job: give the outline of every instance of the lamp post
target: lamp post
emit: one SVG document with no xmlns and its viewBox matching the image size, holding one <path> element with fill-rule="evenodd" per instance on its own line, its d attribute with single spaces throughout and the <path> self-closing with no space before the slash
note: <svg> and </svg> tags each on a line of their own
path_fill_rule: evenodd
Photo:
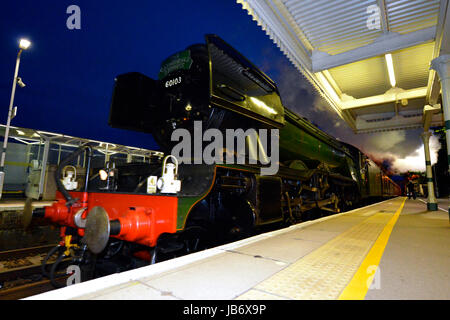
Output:
<svg viewBox="0 0 450 320">
<path fill-rule="evenodd" d="M 17 55 L 15 70 L 13 81 L 12 89 L 9 107 L 8 117 L 5 132 L 3 145 L 1 158 L 0 163 L 0 197 L 1 199 L 3 189 L 5 173 L 4 171 L 6 152 L 7 145 L 9 132 L 10 123 L 12 118 L 14 118 L 16 112 L 16 108 L 13 109 L 14 98 L 15 94 L 16 84 L 23 88 L 25 85 L 20 77 L 18 77 L 18 73 L 20 61 L 20 57 L 23 50 L 27 50 L 30 47 L 31 43 L 28 39 L 20 39 L 19 46 L 19 51 Z"/>
</svg>

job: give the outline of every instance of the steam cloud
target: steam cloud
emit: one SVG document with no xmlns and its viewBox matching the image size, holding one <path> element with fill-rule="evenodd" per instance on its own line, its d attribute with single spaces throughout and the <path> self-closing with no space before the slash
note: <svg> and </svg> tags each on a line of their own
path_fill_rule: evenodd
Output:
<svg viewBox="0 0 450 320">
<path fill-rule="evenodd" d="M 263 64 L 263 71 L 273 76 L 278 86 L 284 106 L 298 114 L 308 119 L 322 130 L 342 141 L 352 144 L 368 155 L 376 162 L 384 166 L 389 173 L 400 173 L 408 171 L 425 171 L 425 160 L 422 141 L 420 135 L 423 129 L 389 131 L 369 134 L 354 134 L 347 124 L 329 107 L 327 102 L 320 96 L 312 86 L 290 62 L 281 59 L 274 62 Z M 437 162 L 437 152 L 440 147 L 437 137 L 431 136 L 430 141 L 431 164 Z"/>
</svg>

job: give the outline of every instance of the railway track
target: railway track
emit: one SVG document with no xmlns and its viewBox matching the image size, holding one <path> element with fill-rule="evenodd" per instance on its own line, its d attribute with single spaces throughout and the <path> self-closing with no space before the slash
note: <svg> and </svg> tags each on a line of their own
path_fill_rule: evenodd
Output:
<svg viewBox="0 0 450 320">
<path fill-rule="evenodd" d="M 47 253 L 53 247 L 57 244 L 52 245 L 48 245 L 0 252 L 0 300 L 14 300 L 49 291 L 54 289 L 49 280 L 42 276 L 41 271 L 41 264 Z M 49 260 L 48 266 L 52 264 L 53 260 Z"/>
</svg>

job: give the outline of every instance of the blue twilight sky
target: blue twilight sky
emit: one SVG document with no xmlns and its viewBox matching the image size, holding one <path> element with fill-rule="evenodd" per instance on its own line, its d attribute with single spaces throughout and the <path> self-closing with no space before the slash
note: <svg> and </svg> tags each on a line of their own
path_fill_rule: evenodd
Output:
<svg viewBox="0 0 450 320">
<path fill-rule="evenodd" d="M 204 43 L 204 34 L 215 33 L 229 43 L 272 78 L 278 85 L 284 105 L 300 115 L 306 117 L 326 132 L 344 141 L 349 142 L 375 157 L 387 159 L 401 171 L 424 167 L 419 130 L 397 131 L 368 135 L 355 135 L 318 95 L 308 82 L 294 67 L 242 7 L 233 0 L 172 0 L 168 1 L 132 0 L 127 1 L 111 0 L 4 0 L 0 8 L 0 123 L 6 123 L 10 95 L 19 38 L 28 37 L 33 43 L 31 48 L 22 54 L 19 76 L 27 86 L 16 90 L 15 104 L 18 108 L 18 115 L 12 120 L 12 125 L 150 149 L 159 149 L 152 137 L 146 134 L 111 128 L 107 124 L 114 79 L 115 75 L 136 70 L 156 79 L 159 70 L 160 62 L 170 55 L 195 43 Z M 78 5 L 81 11 L 81 30 L 68 30 L 66 23 L 71 14 L 65 13 L 70 5 Z"/>
<path fill-rule="evenodd" d="M 235 47 L 257 65 L 261 65 L 268 60 L 287 60 L 273 43 L 239 5 L 229 0 L 216 0 L 126 1 L 108 0 L 82 1 L 78 0 L 14 1 L 3 1 L 0 13 L 0 108 L 0 122 L 6 123 L 7 114 L 19 37 L 27 37 L 33 42 L 32 47 L 21 55 L 20 75 L 27 86 L 16 90 L 15 103 L 19 109 L 17 118 L 13 119 L 12 125 L 49 131 L 122 144 L 151 148 L 157 147 L 150 135 L 110 128 L 107 123 L 114 76 L 125 72 L 138 71 L 157 79 L 160 62 L 168 56 L 194 43 L 204 43 L 204 34 L 215 33 Z M 68 30 L 66 22 L 71 15 L 65 12 L 71 4 L 78 5 L 81 11 L 81 30 Z M 271 72 L 272 77 L 277 76 L 277 69 Z"/>
</svg>

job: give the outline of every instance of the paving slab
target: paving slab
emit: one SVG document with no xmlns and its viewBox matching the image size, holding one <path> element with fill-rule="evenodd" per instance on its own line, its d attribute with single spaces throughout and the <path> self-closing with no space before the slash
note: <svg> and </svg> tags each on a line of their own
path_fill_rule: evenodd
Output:
<svg viewBox="0 0 450 320">
<path fill-rule="evenodd" d="M 33 299 L 135 299 L 168 300 L 172 299 L 193 300 L 244 300 L 339 299 L 350 284 L 354 282 L 365 262 L 376 251 L 381 256 L 375 266 L 376 273 L 361 284 L 364 299 L 450 299 L 450 226 L 447 213 L 443 211 L 426 212 L 426 203 L 416 200 L 407 200 L 402 196 L 348 212 L 298 224 L 293 226 L 168 261 L 91 281 L 28 298 Z"/>
</svg>

